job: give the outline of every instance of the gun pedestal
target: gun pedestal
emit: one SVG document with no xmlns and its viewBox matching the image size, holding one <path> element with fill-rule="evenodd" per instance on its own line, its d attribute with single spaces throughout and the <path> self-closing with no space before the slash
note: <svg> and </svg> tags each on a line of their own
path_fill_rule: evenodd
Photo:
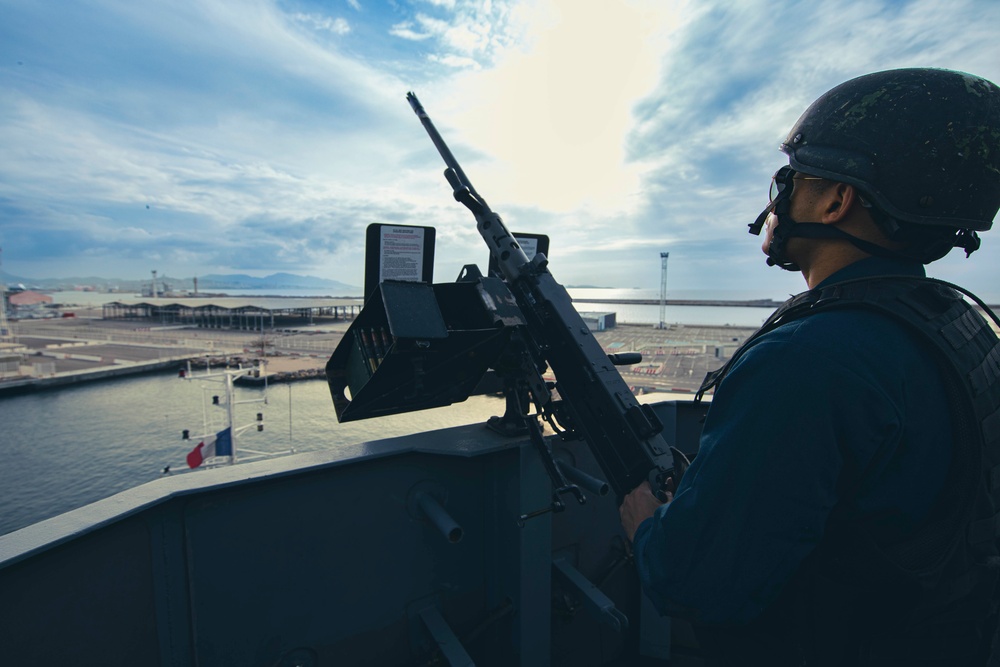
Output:
<svg viewBox="0 0 1000 667">
<path fill-rule="evenodd" d="M 524 415 L 521 414 L 519 406 L 520 402 L 516 392 L 521 392 L 522 399 L 525 391 L 517 382 L 504 379 L 504 391 L 506 402 L 505 414 L 501 417 L 495 416 L 490 417 L 486 424 L 487 428 L 505 437 L 513 437 L 527 435 L 528 429 Z"/>
<path fill-rule="evenodd" d="M 502 379 L 506 404 L 503 417 L 492 416 L 487 422 L 487 427 L 501 435 L 510 437 L 528 435 L 528 427 L 525 407 L 529 405 L 529 385 L 526 379 L 530 376 L 537 376 L 536 385 L 540 387 L 544 385 L 535 361 L 529 353 L 520 331 L 513 332 L 507 346 L 494 364 L 494 372 Z M 547 398 L 535 397 L 537 402 L 548 402 Z"/>
</svg>

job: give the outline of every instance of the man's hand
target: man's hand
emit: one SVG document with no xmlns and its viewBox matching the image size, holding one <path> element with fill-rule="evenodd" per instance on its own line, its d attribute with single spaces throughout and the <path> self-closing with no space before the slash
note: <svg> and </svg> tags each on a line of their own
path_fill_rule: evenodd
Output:
<svg viewBox="0 0 1000 667">
<path fill-rule="evenodd" d="M 656 509 L 664 504 L 653 493 L 648 481 L 642 483 L 626 496 L 619 509 L 623 527 L 629 540 L 633 540 L 636 530 L 644 520 L 652 516 Z M 667 502 L 673 499 L 673 487 L 672 480 L 668 480 L 666 494 Z"/>
</svg>

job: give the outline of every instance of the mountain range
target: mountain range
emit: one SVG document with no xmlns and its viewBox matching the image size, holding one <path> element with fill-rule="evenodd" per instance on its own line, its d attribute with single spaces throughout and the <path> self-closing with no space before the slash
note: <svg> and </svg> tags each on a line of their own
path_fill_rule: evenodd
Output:
<svg viewBox="0 0 1000 667">
<path fill-rule="evenodd" d="M 197 277 L 198 292 L 229 289 L 258 290 L 292 289 L 327 290 L 332 294 L 343 295 L 361 294 L 363 288 L 329 279 L 285 273 L 276 273 L 263 277 L 257 277 L 244 274 L 211 274 Z M 86 287 L 101 291 L 136 291 L 150 287 L 152 277 L 145 279 L 112 279 L 92 276 L 59 278 L 32 278 L 13 275 L 0 270 L 0 280 L 8 287 L 22 285 L 27 289 L 60 290 Z M 176 278 L 163 275 L 156 278 L 158 290 L 194 291 L 194 278 Z"/>
</svg>

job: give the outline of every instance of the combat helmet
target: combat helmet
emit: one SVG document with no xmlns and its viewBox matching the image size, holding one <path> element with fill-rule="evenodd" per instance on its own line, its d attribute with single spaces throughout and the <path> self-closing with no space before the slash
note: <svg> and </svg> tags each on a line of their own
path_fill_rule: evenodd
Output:
<svg viewBox="0 0 1000 667">
<path fill-rule="evenodd" d="M 898 222 L 958 230 L 982 231 L 989 230 L 1000 206 L 1000 87 L 978 76 L 944 69 L 912 68 L 871 73 L 842 83 L 816 100 L 800 117 L 781 146 L 794 170 L 856 186 L 876 208 Z"/>
</svg>

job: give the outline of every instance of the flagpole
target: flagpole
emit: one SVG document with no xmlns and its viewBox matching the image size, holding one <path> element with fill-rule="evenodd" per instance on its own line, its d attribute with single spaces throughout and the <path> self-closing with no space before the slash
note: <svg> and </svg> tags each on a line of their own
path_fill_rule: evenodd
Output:
<svg viewBox="0 0 1000 667">
<path fill-rule="evenodd" d="M 258 431 L 263 430 L 263 423 L 262 413 L 258 412 L 256 421 L 240 427 L 236 426 L 235 407 L 237 403 L 267 403 L 267 376 L 264 374 L 264 397 L 237 401 L 235 395 L 235 381 L 238 376 L 251 375 L 258 378 L 263 368 L 264 360 L 257 360 L 257 367 L 244 369 L 241 363 L 235 371 L 227 367 L 216 373 L 211 372 L 210 359 L 206 359 L 206 372 L 202 376 L 192 372 L 190 360 L 186 372 L 182 371 L 180 375 L 184 380 L 197 380 L 220 381 L 224 383 L 226 399 L 224 405 L 220 405 L 220 397 L 216 395 L 212 397 L 212 404 L 225 409 L 224 428 L 220 431 L 212 433 L 207 423 L 206 405 L 208 401 L 203 401 L 203 411 L 205 434 L 198 438 L 201 442 L 189 453 L 187 462 L 189 468 L 197 468 L 207 461 L 213 461 L 206 467 L 212 467 L 217 464 L 214 459 L 225 457 L 230 465 L 235 463 L 240 459 L 237 453 L 239 433 L 256 425 Z M 285 454 L 296 453 L 292 446 L 289 450 L 280 452 L 264 452 L 251 449 L 246 451 L 252 454 L 248 460 L 264 458 Z M 221 456 L 217 454 L 223 444 L 229 447 L 229 454 Z M 188 430 L 183 430 L 183 440 L 189 440 Z M 192 463 L 193 459 L 197 453 L 197 463 Z M 169 472 L 170 466 L 166 466 L 164 473 Z"/>
</svg>

